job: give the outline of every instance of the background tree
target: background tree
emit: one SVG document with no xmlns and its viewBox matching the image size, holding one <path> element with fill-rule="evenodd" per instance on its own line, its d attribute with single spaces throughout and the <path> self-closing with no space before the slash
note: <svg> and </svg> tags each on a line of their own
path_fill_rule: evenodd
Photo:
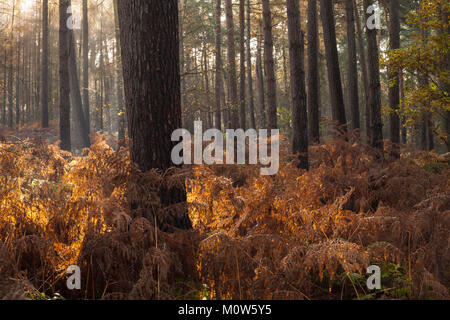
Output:
<svg viewBox="0 0 450 320">
<path fill-rule="evenodd" d="M 349 107 L 351 114 L 351 127 L 353 130 L 360 129 L 360 116 L 359 105 L 358 82 L 357 54 L 356 49 L 355 21 L 354 17 L 354 13 L 353 0 L 346 0 L 345 4 L 346 10 L 347 33 L 348 45 L 347 53 L 348 81 L 348 99 Z"/>
<path fill-rule="evenodd" d="M 235 41 L 235 32 L 232 5 L 232 0 L 226 0 L 226 13 L 227 35 L 227 46 L 228 68 L 228 72 L 230 92 L 230 96 L 231 118 L 229 119 L 228 128 L 238 128 L 239 124 L 238 104 L 238 100 L 236 72 L 236 64 Z"/>
<path fill-rule="evenodd" d="M 326 55 L 330 94 L 333 120 L 336 121 L 339 126 L 343 126 L 342 130 L 346 130 L 346 124 L 347 124 L 345 112 L 340 69 L 338 53 L 337 48 L 334 15 L 333 5 L 332 1 L 321 0 L 320 4 L 323 29 L 323 33 Z"/>
<path fill-rule="evenodd" d="M 60 146 L 62 150 L 70 151 L 71 149 L 70 112 L 70 91 L 69 68 L 69 58 L 70 54 L 69 45 L 69 30 L 67 27 L 67 22 L 69 18 L 67 11 L 70 4 L 70 0 L 59 0 L 59 75 L 59 81 L 60 85 L 59 90 L 60 107 L 59 105 L 60 113 L 60 123 L 59 127 L 60 131 L 60 139 L 61 141 Z"/>
<path fill-rule="evenodd" d="M 377 28 L 366 28 L 366 33 L 368 52 L 368 74 L 370 75 L 369 88 L 369 103 L 368 107 L 370 111 L 370 132 L 371 130 L 370 139 L 370 143 L 372 147 L 382 150 L 384 145 L 383 140 L 383 125 L 381 117 L 381 88 L 380 79 L 379 56 L 379 52 L 377 38 Z M 364 0 L 365 13 L 368 8 L 374 4 L 374 1 L 370 0 Z M 367 20 L 371 17 L 372 13 L 366 13 Z"/>
<path fill-rule="evenodd" d="M 273 47 L 272 24 L 272 19 L 270 5 L 270 0 L 262 0 L 263 14 L 264 36 L 264 63 L 266 75 L 267 97 L 267 102 L 268 106 L 267 110 L 268 120 L 268 129 L 277 129 L 277 105 L 276 82 L 274 67 Z"/>
<path fill-rule="evenodd" d="M 396 144 L 400 143 L 400 120 L 398 111 L 400 103 L 400 92 L 399 88 L 400 80 L 398 72 L 390 72 L 389 77 L 390 86 L 389 87 L 389 107 L 391 108 L 390 119 L 390 139 L 392 143 Z M 389 20 L 389 28 L 390 50 L 396 50 L 400 48 L 400 26 L 399 11 L 400 5 L 398 1 L 390 1 Z M 394 147 L 391 154 L 395 157 L 399 157 L 399 151 L 397 147 Z"/>
<path fill-rule="evenodd" d="M 296 0 L 286 0 L 288 23 L 289 50 L 290 66 L 290 75 L 291 79 L 290 86 L 291 90 L 293 133 L 293 154 L 299 154 L 299 162 L 298 166 L 303 169 L 308 170 L 309 166 L 308 161 L 308 127 L 306 99 L 305 70 L 304 72 L 304 45 L 301 32 L 299 2 Z"/>
<path fill-rule="evenodd" d="M 319 54 L 318 32 L 317 27 L 318 22 L 317 19 L 317 0 L 308 0 L 308 20 L 307 24 L 308 32 L 307 36 L 308 38 L 308 94 L 307 94 L 309 138 L 312 143 L 320 143 L 320 121 L 319 117 L 320 105 L 319 91 L 320 91 L 318 58 Z"/>
<path fill-rule="evenodd" d="M 49 91 L 48 86 L 49 83 L 48 74 L 49 44 L 48 43 L 49 32 L 48 11 L 48 0 L 43 0 L 43 9 L 42 18 L 43 16 L 42 25 L 42 44 L 43 50 L 42 57 L 42 92 L 41 96 L 42 118 L 42 128 L 48 128 L 49 124 L 48 95 Z"/>
</svg>

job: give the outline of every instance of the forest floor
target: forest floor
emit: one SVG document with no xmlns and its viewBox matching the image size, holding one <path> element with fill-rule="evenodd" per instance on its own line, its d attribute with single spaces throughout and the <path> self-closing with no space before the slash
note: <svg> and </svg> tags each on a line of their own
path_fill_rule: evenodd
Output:
<svg viewBox="0 0 450 320">
<path fill-rule="evenodd" d="M 380 161 L 377 153 L 362 143 L 341 141 L 310 147 L 312 169 L 307 172 L 296 169 L 295 158 L 288 151 L 288 143 L 282 143 L 280 170 L 276 176 L 261 176 L 257 166 L 199 166 L 164 172 L 132 173 L 127 149 L 115 151 L 99 136 L 87 154 L 80 158 L 57 147 L 57 129 L 43 130 L 31 127 L 18 132 L 0 131 L 0 299 L 321 299 L 450 299 L 450 161 L 440 155 L 403 148 L 401 159 Z M 130 216 L 127 197 L 138 197 L 159 216 L 175 214 L 183 208 L 162 208 L 158 196 L 158 189 L 182 183 L 187 179 L 189 213 L 194 230 L 169 233 L 158 230 L 148 218 Z M 70 291 L 66 286 L 66 270 L 71 264 L 81 267 L 82 289 Z M 380 266 L 382 289 L 375 291 L 367 289 L 367 266 Z"/>
</svg>

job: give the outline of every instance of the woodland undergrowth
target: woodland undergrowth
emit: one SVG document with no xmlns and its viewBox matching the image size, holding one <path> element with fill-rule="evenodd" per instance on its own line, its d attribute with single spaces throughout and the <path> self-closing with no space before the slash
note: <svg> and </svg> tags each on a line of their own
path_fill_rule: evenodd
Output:
<svg viewBox="0 0 450 320">
<path fill-rule="evenodd" d="M 450 212 L 449 163 L 435 154 L 403 149 L 400 160 L 380 160 L 380 155 L 362 143 L 341 140 L 311 148 L 311 171 L 297 170 L 295 157 L 288 153 L 288 143 L 282 143 L 280 170 L 275 176 L 261 176 L 257 166 L 198 166 L 161 172 L 154 171 L 143 173 L 133 168 L 126 147 L 116 151 L 99 136 L 92 147 L 81 156 L 75 156 L 39 139 L 0 139 L 0 298 L 13 299 L 450 299 Z M 131 215 L 127 198 L 138 197 L 157 216 L 169 215 L 184 208 L 163 208 L 158 198 L 159 188 L 168 187 L 186 182 L 189 214 L 194 226 L 193 230 L 166 233 L 154 227 L 155 223 L 146 217 Z M 382 290 L 371 291 L 366 288 L 366 268 L 377 264 L 382 270 Z M 66 287 L 68 265 L 80 265 L 82 277 L 82 290 L 69 291 Z"/>
</svg>

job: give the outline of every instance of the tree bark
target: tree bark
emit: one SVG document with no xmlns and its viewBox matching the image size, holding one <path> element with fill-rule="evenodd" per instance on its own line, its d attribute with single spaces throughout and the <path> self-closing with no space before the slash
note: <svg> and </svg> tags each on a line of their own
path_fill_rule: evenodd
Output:
<svg viewBox="0 0 450 320">
<path fill-rule="evenodd" d="M 59 18 L 60 16 L 59 25 L 59 80 L 60 88 L 59 86 L 60 106 L 59 105 L 60 113 L 60 138 L 61 142 L 60 147 L 63 150 L 70 151 L 71 149 L 70 114 L 70 91 L 69 68 L 69 58 L 70 54 L 69 47 L 69 30 L 67 27 L 67 19 L 69 19 L 69 15 L 67 14 L 67 10 L 70 4 L 70 0 L 59 0 Z"/>
<path fill-rule="evenodd" d="M 86 125 L 90 133 L 90 113 L 89 90 L 89 28 L 88 7 L 87 0 L 83 0 L 82 6 L 83 12 L 83 27 L 82 31 L 83 45 L 83 72 L 82 89 L 84 113 Z"/>
<path fill-rule="evenodd" d="M 223 66 L 222 59 L 222 39 L 221 16 L 222 11 L 221 6 L 221 0 L 216 0 L 216 11 L 215 15 L 216 31 L 216 43 L 215 48 L 216 52 L 215 61 L 216 65 L 215 66 L 216 70 L 215 79 L 215 127 L 220 130 L 222 129 L 221 116 L 221 97 L 222 75 L 222 70 Z"/>
<path fill-rule="evenodd" d="M 389 82 L 395 82 L 389 86 L 389 105 L 391 109 L 390 120 L 390 137 L 393 147 L 390 154 L 395 158 L 399 158 L 400 154 L 398 146 L 400 142 L 400 119 L 398 114 L 400 102 L 400 78 L 398 72 L 389 72 Z M 399 11 L 400 5 L 398 1 L 390 1 L 389 32 L 390 46 L 390 50 L 395 50 L 400 48 L 400 26 Z"/>
<path fill-rule="evenodd" d="M 381 116 L 381 87 L 380 82 L 379 59 L 379 50 L 377 40 L 377 30 L 366 28 L 366 32 L 368 51 L 368 72 L 371 76 L 369 82 L 369 103 L 368 107 L 370 111 L 370 128 L 371 132 L 370 137 L 370 142 L 371 146 L 382 151 L 384 147 L 382 130 L 383 126 Z M 367 12 L 367 8 L 373 4 L 373 0 L 364 0 L 364 6 L 367 20 L 371 15 Z"/>
<path fill-rule="evenodd" d="M 360 129 L 360 116 L 359 105 L 358 82 L 357 55 L 356 49 L 355 30 L 355 24 L 354 13 L 353 0 L 346 0 L 346 8 L 347 28 L 348 50 L 347 49 L 348 57 L 348 63 L 347 61 L 348 69 L 348 96 L 349 108 L 351 112 L 351 129 L 353 130 Z"/>
<path fill-rule="evenodd" d="M 256 128 L 255 114 L 254 105 L 253 79 L 252 71 L 251 50 L 251 15 L 250 0 L 247 0 L 246 8 L 247 16 L 247 27 L 246 31 L 247 33 L 247 37 L 246 42 L 247 40 L 246 48 L 247 68 L 248 88 L 248 92 L 250 120 L 250 127 L 254 129 Z"/>
<path fill-rule="evenodd" d="M 308 33 L 308 92 L 307 96 L 308 114 L 308 118 L 309 138 L 312 143 L 320 143 L 320 121 L 319 117 L 320 101 L 319 95 L 320 87 L 318 58 L 319 54 L 318 42 L 317 17 L 317 4 L 316 0 L 308 0 L 308 21 L 307 25 Z"/>
<path fill-rule="evenodd" d="M 125 115 L 125 111 L 123 97 L 123 83 L 122 66 L 121 57 L 120 36 L 120 32 L 118 16 L 118 5 L 117 0 L 114 0 L 113 6 L 114 4 L 115 28 L 116 52 L 117 59 L 116 82 L 117 97 L 118 107 L 118 148 L 125 146 L 125 128 L 126 124 Z"/>
<path fill-rule="evenodd" d="M 236 71 L 236 63 L 235 42 L 234 33 L 235 31 L 234 26 L 232 4 L 232 0 L 226 0 L 226 13 L 227 35 L 227 51 L 229 71 L 228 72 L 230 87 L 230 98 L 231 116 L 229 120 L 228 128 L 232 128 L 237 129 L 239 125 L 238 104 L 237 84 Z"/>
<path fill-rule="evenodd" d="M 367 72 L 367 61 L 362 29 L 361 26 L 359 11 L 356 0 L 353 1 L 355 16 L 357 31 L 358 41 L 360 60 L 362 72 L 362 76 L 364 88 L 365 108 L 365 119 L 366 135 L 370 140 L 370 120 L 369 99 L 369 81 Z"/>
<path fill-rule="evenodd" d="M 48 94 L 49 93 L 48 76 L 48 69 L 49 47 L 48 40 L 49 32 L 48 9 L 48 0 L 43 0 L 43 17 L 42 28 L 43 32 L 42 37 L 42 44 L 43 50 L 42 57 L 42 90 L 41 97 L 42 119 L 42 124 L 41 124 L 43 128 L 48 128 L 49 124 Z"/>
<path fill-rule="evenodd" d="M 272 25 L 272 21 L 270 5 L 270 0 L 262 0 L 263 12 L 264 34 L 264 55 L 266 76 L 268 111 L 268 129 L 277 129 L 277 105 L 276 82 L 274 67 L 273 44 Z"/>
<path fill-rule="evenodd" d="M 171 141 L 171 136 L 174 130 L 181 128 L 180 71 L 179 38 L 178 0 L 173 0 L 118 0 L 119 15 L 126 107 L 128 119 L 128 128 L 131 141 L 131 160 L 144 172 L 153 169 L 164 171 L 173 166 L 171 159 L 171 152 L 176 143 Z M 189 229 L 191 225 L 187 213 L 185 188 L 176 187 L 170 188 L 162 187 L 159 193 L 162 207 L 168 207 L 178 204 L 183 206 L 182 216 L 170 220 L 170 227 Z M 165 227 L 167 223 L 162 221 L 163 217 L 157 217 L 160 227 Z"/>
<path fill-rule="evenodd" d="M 262 50 L 263 34 L 262 19 L 259 24 L 259 32 L 257 42 L 257 51 L 256 68 L 257 82 L 257 86 L 258 118 L 258 124 L 259 128 L 265 128 L 266 126 L 265 96 L 264 79 L 262 63 Z"/>
<path fill-rule="evenodd" d="M 332 109 L 332 116 L 334 121 L 336 121 L 341 130 L 346 131 L 346 123 L 347 125 L 345 110 L 339 62 L 336 39 L 334 15 L 333 2 L 328 0 L 321 0 L 321 13 L 323 28 L 325 46 L 330 93 L 330 97 Z"/>
<path fill-rule="evenodd" d="M 239 0 L 239 9 L 240 31 L 240 89 L 240 97 L 239 95 L 240 101 L 240 125 L 241 129 L 246 130 L 246 80 L 245 67 L 246 59 L 245 52 L 246 54 L 245 47 L 245 0 Z"/>
<path fill-rule="evenodd" d="M 73 103 L 73 107 L 75 112 L 75 116 L 77 121 L 78 127 L 82 141 L 82 148 L 89 148 L 90 146 L 89 129 L 87 125 L 83 107 L 78 74 L 77 69 L 77 60 L 75 46 L 75 42 L 73 30 L 68 29 L 69 45 L 69 71 L 70 91 L 70 95 L 72 99 Z"/>
<path fill-rule="evenodd" d="M 306 92 L 304 61 L 304 46 L 301 29 L 299 0 L 286 0 L 287 7 L 288 29 L 289 47 L 290 69 L 290 83 L 291 93 L 293 132 L 293 154 L 299 154 L 299 161 L 298 168 L 309 170 L 308 155 L 308 136 L 307 132 L 308 128 Z"/>
</svg>

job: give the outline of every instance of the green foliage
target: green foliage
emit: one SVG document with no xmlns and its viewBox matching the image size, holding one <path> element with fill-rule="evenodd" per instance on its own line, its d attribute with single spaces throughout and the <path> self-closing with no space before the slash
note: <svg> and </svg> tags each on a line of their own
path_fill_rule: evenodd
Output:
<svg viewBox="0 0 450 320">
<path fill-rule="evenodd" d="M 425 81 L 416 85 L 407 86 L 404 98 L 399 109 L 400 115 L 405 118 L 407 128 L 413 129 L 423 118 L 423 114 L 430 114 L 436 118 L 448 121 L 447 117 L 450 110 L 450 98 L 448 92 L 449 84 L 449 45 L 450 41 L 448 17 L 450 10 L 450 3 L 445 0 L 437 0 L 435 1 L 422 1 L 419 9 L 409 14 L 407 20 L 408 25 L 415 31 L 411 33 L 411 38 L 406 48 L 390 51 L 382 63 L 393 72 L 405 72 L 407 77 L 424 77 Z M 449 133 L 442 121 L 436 121 L 434 131 L 438 136 L 441 142 L 448 145 L 450 141 Z"/>
</svg>

